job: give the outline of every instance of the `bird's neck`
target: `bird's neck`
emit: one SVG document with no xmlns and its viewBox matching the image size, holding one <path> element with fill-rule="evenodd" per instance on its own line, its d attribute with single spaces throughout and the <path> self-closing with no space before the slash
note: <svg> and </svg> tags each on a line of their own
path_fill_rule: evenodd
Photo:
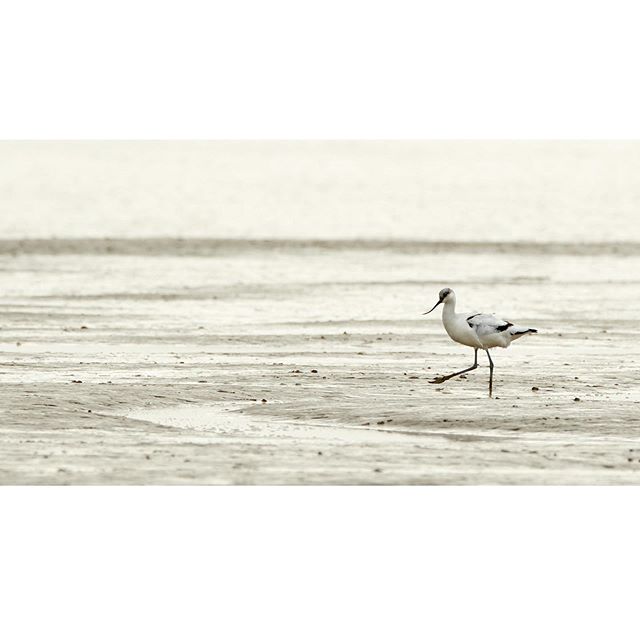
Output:
<svg viewBox="0 0 640 640">
<path fill-rule="evenodd" d="M 443 318 L 452 318 L 455 314 L 455 300 L 445 302 L 443 306 L 443 310 L 442 312 Z"/>
</svg>

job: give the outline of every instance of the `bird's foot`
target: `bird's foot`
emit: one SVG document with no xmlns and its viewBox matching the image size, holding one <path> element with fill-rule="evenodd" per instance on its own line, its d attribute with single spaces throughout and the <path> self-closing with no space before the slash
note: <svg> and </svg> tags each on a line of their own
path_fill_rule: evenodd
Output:
<svg viewBox="0 0 640 640">
<path fill-rule="evenodd" d="M 427 381 L 431 384 L 441 384 L 450 379 L 446 376 L 438 376 L 431 380 Z"/>
</svg>

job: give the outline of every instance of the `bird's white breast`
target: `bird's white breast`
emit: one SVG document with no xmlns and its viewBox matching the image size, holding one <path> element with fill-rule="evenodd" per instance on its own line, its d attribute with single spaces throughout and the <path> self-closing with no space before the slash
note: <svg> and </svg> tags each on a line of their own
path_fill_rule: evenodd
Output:
<svg viewBox="0 0 640 640">
<path fill-rule="evenodd" d="M 443 323 L 446 331 L 451 339 L 461 344 L 475 348 L 483 348 L 483 345 L 475 331 L 467 324 L 465 314 L 452 314 L 451 316 L 443 315 Z"/>
</svg>

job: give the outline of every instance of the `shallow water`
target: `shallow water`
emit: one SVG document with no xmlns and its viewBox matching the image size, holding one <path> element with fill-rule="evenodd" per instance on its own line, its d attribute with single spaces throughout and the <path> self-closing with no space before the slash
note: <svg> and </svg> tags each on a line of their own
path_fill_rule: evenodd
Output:
<svg viewBox="0 0 640 640">
<path fill-rule="evenodd" d="M 640 241 L 637 217 L 640 206 L 640 142 L 385 142 L 0 142 L 0 238 L 49 237 L 158 237 L 389 239 L 567 242 Z"/>
<path fill-rule="evenodd" d="M 249 441 L 253 444 L 259 443 L 266 444 L 294 438 L 298 441 L 310 441 L 320 444 L 334 443 L 341 444 L 406 442 L 412 438 L 416 439 L 416 434 L 399 432 L 389 429 L 368 427 L 340 426 L 318 423 L 314 424 L 292 423 L 285 421 L 266 421 L 255 416 L 247 415 L 233 403 L 218 403 L 213 405 L 179 406 L 143 409 L 134 409 L 126 414 L 127 418 L 152 422 L 151 423 L 183 429 L 190 434 L 185 437 L 191 442 L 192 432 L 205 433 L 213 437 L 203 441 L 210 444 L 214 444 L 238 438 Z"/>
</svg>

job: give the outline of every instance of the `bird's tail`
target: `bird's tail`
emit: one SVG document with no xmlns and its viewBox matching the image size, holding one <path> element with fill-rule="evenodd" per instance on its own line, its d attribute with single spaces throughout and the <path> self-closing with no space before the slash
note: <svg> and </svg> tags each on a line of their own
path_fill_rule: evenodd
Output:
<svg viewBox="0 0 640 640">
<path fill-rule="evenodd" d="M 519 337 L 527 334 L 532 333 L 532 334 L 537 333 L 537 329 L 520 327 L 516 326 L 512 326 L 509 330 L 510 334 L 515 337 Z"/>
</svg>

